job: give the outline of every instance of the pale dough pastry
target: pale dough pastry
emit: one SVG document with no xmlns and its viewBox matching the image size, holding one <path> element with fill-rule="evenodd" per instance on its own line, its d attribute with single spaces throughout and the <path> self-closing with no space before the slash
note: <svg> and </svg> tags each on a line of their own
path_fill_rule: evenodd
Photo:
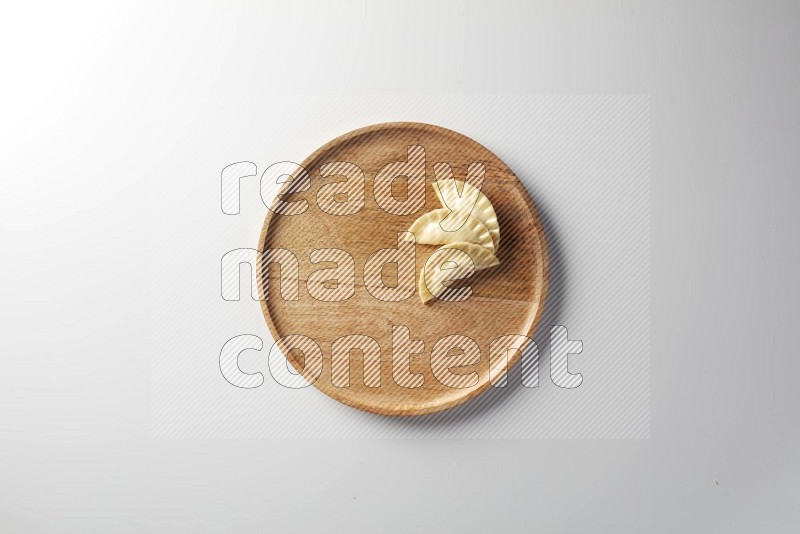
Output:
<svg viewBox="0 0 800 534">
<path fill-rule="evenodd" d="M 434 210 L 423 215 L 412 224 L 408 231 L 414 234 L 417 244 L 440 245 L 458 242 L 464 242 L 473 243 L 494 251 L 494 243 L 488 229 L 481 221 L 469 215 L 459 229 L 452 231 L 447 231 L 442 228 L 442 222 L 450 213 L 450 209 L 443 208 Z"/>
<path fill-rule="evenodd" d="M 491 203 L 485 195 L 467 183 L 452 179 L 433 181 L 433 190 L 444 207 L 454 211 L 466 211 L 471 216 L 481 221 L 487 228 L 494 244 L 494 250 L 498 250 L 500 238 L 499 225 L 495 211 Z M 462 190 L 460 196 L 456 187 Z M 472 199 L 476 199 L 473 206 Z"/>
<path fill-rule="evenodd" d="M 479 245 L 464 242 L 448 243 L 434 252 L 423 267 L 420 276 L 418 286 L 420 297 L 423 303 L 434 299 L 434 292 L 439 298 L 448 287 L 443 283 L 468 277 L 472 275 L 474 271 L 485 269 L 498 265 L 499 261 L 490 250 Z M 446 300 L 458 301 L 469 297 L 471 289 L 466 288 L 453 291 Z M 471 265 L 466 256 L 473 261 Z"/>
</svg>

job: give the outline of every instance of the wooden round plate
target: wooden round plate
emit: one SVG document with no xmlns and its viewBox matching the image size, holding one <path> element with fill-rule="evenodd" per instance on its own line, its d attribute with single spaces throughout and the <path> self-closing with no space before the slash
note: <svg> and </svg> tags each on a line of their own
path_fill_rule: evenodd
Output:
<svg viewBox="0 0 800 534">
<path fill-rule="evenodd" d="M 299 299 L 283 300 L 277 283 L 260 284 L 262 313 L 275 340 L 291 335 L 308 336 L 321 348 L 323 362 L 321 375 L 309 377 L 304 355 L 296 349 L 285 354 L 289 362 L 318 389 L 338 401 L 365 411 L 386 415 L 420 415 L 445 410 L 469 400 L 491 387 L 489 372 L 489 343 L 501 336 L 516 334 L 531 337 L 543 310 L 548 278 L 548 260 L 543 228 L 528 192 L 511 170 L 494 154 L 468 137 L 441 127 L 419 123 L 383 123 L 355 130 L 330 141 L 300 164 L 309 174 L 311 185 L 306 191 L 287 194 L 287 182 L 279 194 L 285 201 L 308 200 L 308 209 L 300 215 L 281 215 L 269 210 L 259 239 L 259 250 L 282 249 L 291 251 L 299 260 Z M 433 192 L 434 163 L 449 163 L 457 180 L 465 180 L 468 164 L 481 161 L 486 169 L 483 191 L 495 208 L 500 226 L 499 266 L 475 273 L 468 281 L 473 293 L 466 302 L 435 301 L 423 305 L 416 292 L 404 302 L 385 302 L 372 296 L 364 286 L 364 263 L 377 250 L 397 247 L 397 234 L 405 231 L 423 213 L 442 207 Z M 425 208 L 404 216 L 389 214 L 378 206 L 373 194 L 374 177 L 389 163 L 407 161 L 410 145 L 421 145 L 425 151 Z M 319 167 L 331 162 L 351 162 L 365 173 L 365 207 L 352 215 L 333 215 L 321 210 L 316 200 L 321 185 L 342 180 L 342 176 L 322 178 Z M 333 248 L 346 250 L 355 260 L 355 293 L 342 302 L 323 302 L 310 296 L 307 285 L 310 273 L 337 265 L 311 262 L 312 250 Z M 452 369 L 453 374 L 478 373 L 477 384 L 463 389 L 444 386 L 432 372 L 431 351 L 438 340 L 456 333 L 473 339 L 481 350 L 479 362 Z M 337 387 L 332 378 L 332 344 L 337 338 L 353 334 L 369 336 L 380 344 L 380 387 L 365 386 L 363 351 L 351 350 L 348 387 Z M 424 341 L 424 351 L 411 357 L 410 370 L 425 377 L 420 388 L 401 387 L 392 377 L 392 329 L 396 324 L 408 327 L 412 339 Z M 428 257 L 439 247 L 416 244 L 416 278 Z M 391 193 L 399 200 L 407 193 L 405 179 L 395 179 Z M 259 281 L 278 278 L 273 266 L 259 267 Z M 382 276 L 388 286 L 397 281 L 397 273 L 386 267 Z M 508 368 L 518 361 L 521 351 L 511 351 Z M 446 358 L 460 351 L 454 348 Z"/>
</svg>

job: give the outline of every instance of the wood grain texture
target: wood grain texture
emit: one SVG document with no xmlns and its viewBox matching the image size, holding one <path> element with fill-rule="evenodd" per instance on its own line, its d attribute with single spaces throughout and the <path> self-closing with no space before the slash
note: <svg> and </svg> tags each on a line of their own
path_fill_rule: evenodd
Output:
<svg viewBox="0 0 800 534">
<path fill-rule="evenodd" d="M 386 415 L 419 415 L 445 410 L 469 400 L 489 388 L 489 347 L 492 340 L 507 334 L 532 336 L 544 307 L 548 275 L 548 258 L 543 228 L 531 198 L 517 177 L 499 158 L 474 140 L 445 128 L 419 123 L 385 123 L 362 128 L 338 137 L 313 153 L 301 164 L 311 176 L 311 189 L 290 195 L 287 200 L 308 199 L 309 209 L 301 215 L 285 216 L 268 212 L 259 240 L 259 250 L 281 248 L 291 250 L 300 260 L 300 296 L 298 301 L 281 300 L 277 283 L 261 284 L 261 306 L 268 326 L 275 340 L 287 335 L 300 334 L 310 337 L 323 349 L 323 374 L 313 383 L 320 391 L 341 402 L 366 411 Z M 451 164 L 456 180 L 464 180 L 469 163 L 483 162 L 487 170 L 482 190 L 496 209 L 500 226 L 499 266 L 475 273 L 467 282 L 474 290 L 471 298 L 463 302 L 435 301 L 422 305 L 417 294 L 402 302 L 383 302 L 368 294 L 363 283 L 363 268 L 368 257 L 378 249 L 396 247 L 398 232 L 404 232 L 422 213 L 441 207 L 430 184 L 434 179 L 433 165 L 440 162 Z M 426 152 L 425 208 L 406 216 L 389 215 L 378 206 L 372 194 L 375 175 L 388 163 L 406 160 L 409 145 L 422 145 Z M 342 177 L 322 178 L 319 167 L 338 160 L 357 164 L 366 174 L 366 207 L 357 214 L 336 217 L 321 210 L 315 199 L 318 188 Z M 355 258 L 356 278 L 355 294 L 344 302 L 320 302 L 309 295 L 305 282 L 311 272 L 335 266 L 331 264 L 312 264 L 308 257 L 312 249 L 337 248 L 348 251 Z M 452 371 L 458 374 L 478 372 L 478 384 L 468 388 L 447 388 L 432 373 L 431 351 L 438 339 L 456 333 L 475 339 L 481 351 L 480 362 Z M 373 389 L 364 385 L 363 356 L 359 350 L 351 352 L 349 387 L 334 387 L 331 378 L 331 345 L 337 338 L 352 334 L 368 335 L 379 342 L 381 349 L 381 386 Z M 392 375 L 392 325 L 408 326 L 412 339 L 424 340 L 425 352 L 411 357 L 411 371 L 424 375 L 424 385 L 413 389 L 398 386 Z M 416 277 L 425 261 L 438 246 L 416 245 Z M 259 266 L 259 280 L 278 277 L 276 268 Z M 286 359 L 303 374 L 303 357 L 292 351 Z M 519 360 L 520 351 L 510 357 L 509 368 Z M 403 195 L 402 187 L 394 194 Z"/>
</svg>

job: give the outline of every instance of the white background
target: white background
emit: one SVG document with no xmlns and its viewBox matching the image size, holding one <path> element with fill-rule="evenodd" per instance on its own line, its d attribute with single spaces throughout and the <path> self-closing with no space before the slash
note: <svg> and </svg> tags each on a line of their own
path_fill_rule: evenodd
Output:
<svg viewBox="0 0 800 534">
<path fill-rule="evenodd" d="M 797 188 L 800 105 L 800 8 L 795 2 L 709 2 L 407 3 L 254 5 L 220 4 L 36 5 L 5 7 L 0 18 L 2 171 L 2 264 L 0 332 L 0 530 L 7 532 L 229 532 L 233 530 L 439 532 L 445 531 L 794 532 L 800 516 L 800 394 L 795 383 L 799 367 L 792 341 L 798 318 Z M 283 128 L 260 113 L 260 103 L 293 92 L 312 94 L 649 94 L 651 107 L 652 251 L 651 437 L 647 440 L 483 441 L 151 440 L 151 258 L 151 194 L 160 180 L 203 181 L 191 162 L 209 152 L 262 157 L 262 138 L 234 135 L 241 128 Z M 335 130 L 310 132 L 323 141 L 351 127 L 343 122 Z M 480 124 L 467 134 L 482 140 Z"/>
</svg>

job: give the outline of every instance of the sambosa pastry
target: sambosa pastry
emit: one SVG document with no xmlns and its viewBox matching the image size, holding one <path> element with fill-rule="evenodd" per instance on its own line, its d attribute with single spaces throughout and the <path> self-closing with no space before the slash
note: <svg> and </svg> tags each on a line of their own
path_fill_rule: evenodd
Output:
<svg viewBox="0 0 800 534">
<path fill-rule="evenodd" d="M 426 262 L 421 271 L 418 286 L 419 294 L 423 303 L 430 301 L 435 297 L 450 301 L 457 301 L 464 300 L 471 295 L 471 289 L 467 287 L 456 289 L 450 289 L 446 283 L 469 277 L 476 271 L 496 266 L 499 262 L 495 255 L 487 248 L 471 243 L 457 242 L 445 245 L 433 253 Z"/>
<path fill-rule="evenodd" d="M 443 207 L 425 214 L 417 219 L 408 230 L 414 235 L 417 243 L 433 245 L 440 244 L 444 245 L 430 256 L 423 267 L 418 282 L 418 291 L 423 304 L 435 298 L 452 302 L 462 301 L 471 297 L 471 287 L 451 288 L 448 283 L 469 277 L 476 271 L 499 265 L 499 261 L 495 255 L 499 245 L 499 226 L 495 210 L 487 197 L 472 185 L 449 178 L 433 182 L 433 188 Z"/>
<path fill-rule="evenodd" d="M 459 228 L 454 231 L 446 231 L 442 226 L 442 221 L 446 219 L 451 212 L 447 207 L 434 210 L 423 215 L 412 224 L 408 231 L 414 234 L 417 243 L 429 245 L 444 245 L 449 243 L 464 242 L 476 244 L 486 248 L 494 252 L 494 243 L 487 227 L 479 219 L 468 215 Z"/>
<path fill-rule="evenodd" d="M 437 197 L 444 207 L 450 210 L 466 212 L 483 223 L 488 230 L 494 245 L 493 250 L 498 250 L 500 238 L 499 225 L 495 211 L 489 199 L 481 192 L 468 183 L 451 179 L 433 181 L 433 188 Z M 472 199 L 476 199 L 473 206 Z"/>
</svg>

